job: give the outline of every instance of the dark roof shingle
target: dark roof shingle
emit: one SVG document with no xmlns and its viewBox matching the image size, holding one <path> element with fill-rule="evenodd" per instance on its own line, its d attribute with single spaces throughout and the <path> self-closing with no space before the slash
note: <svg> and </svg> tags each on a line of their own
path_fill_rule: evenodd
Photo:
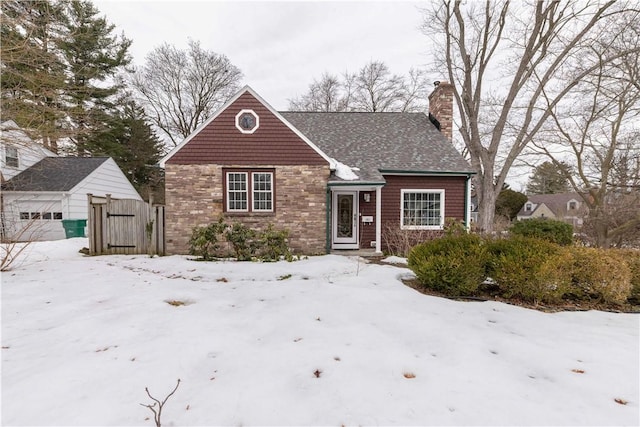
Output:
<svg viewBox="0 0 640 427">
<path fill-rule="evenodd" d="M 353 168 L 360 168 L 353 171 L 360 177 L 359 181 L 372 182 L 385 182 L 381 171 L 425 172 L 442 173 L 474 173 L 470 166 L 453 146 L 435 127 L 424 113 L 365 113 L 355 112 L 337 113 L 315 112 L 281 112 L 280 114 L 320 149 L 330 157 Z"/>
<path fill-rule="evenodd" d="M 2 184 L 2 191 L 69 191 L 94 171 L 108 159 L 108 157 L 47 157 Z"/>
</svg>

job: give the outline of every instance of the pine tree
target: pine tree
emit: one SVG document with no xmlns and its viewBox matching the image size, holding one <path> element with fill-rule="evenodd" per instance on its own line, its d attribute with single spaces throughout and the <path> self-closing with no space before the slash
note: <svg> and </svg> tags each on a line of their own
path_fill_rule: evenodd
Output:
<svg viewBox="0 0 640 427">
<path fill-rule="evenodd" d="M 565 163 L 554 163 L 547 161 L 535 167 L 527 185 L 527 194 L 555 194 L 568 192 L 570 188 L 568 178 L 571 168 Z"/>
<path fill-rule="evenodd" d="M 117 81 L 116 77 L 130 61 L 128 50 L 132 42 L 123 36 L 118 37 L 113 34 L 115 27 L 103 17 L 98 16 L 99 12 L 90 1 L 73 0 L 64 3 L 67 20 L 66 24 L 67 36 L 59 45 L 67 67 L 67 86 L 65 92 L 65 100 L 69 107 L 68 114 L 69 120 L 77 134 L 72 138 L 78 155 L 94 154 L 88 149 L 87 142 L 93 132 L 99 132 L 109 125 L 110 110 L 114 107 L 114 96 L 123 89 L 123 85 Z"/>
<path fill-rule="evenodd" d="M 1 10 L 1 49 L 0 54 L 2 69 L 1 87 L 2 91 L 1 104 L 3 119 L 12 119 L 35 139 L 42 139 L 45 146 L 53 151 L 57 150 L 56 141 L 63 135 L 60 124 L 65 116 L 65 109 L 62 102 L 62 96 L 65 89 L 65 67 L 58 47 L 65 34 L 66 17 L 60 4 L 45 0 L 35 2 L 15 0 L 4 0 L 0 2 Z"/>
<path fill-rule="evenodd" d="M 101 112 L 104 125 L 99 131 L 94 131 L 85 135 L 83 139 L 84 149 L 96 156 L 107 156 L 113 158 L 132 184 L 145 199 L 152 195 L 155 201 L 162 203 L 163 199 L 163 177 L 162 170 L 157 167 L 157 163 L 163 154 L 164 145 L 155 133 L 145 118 L 143 109 L 126 97 L 118 101 L 120 107 L 112 109 L 108 112 Z"/>
</svg>

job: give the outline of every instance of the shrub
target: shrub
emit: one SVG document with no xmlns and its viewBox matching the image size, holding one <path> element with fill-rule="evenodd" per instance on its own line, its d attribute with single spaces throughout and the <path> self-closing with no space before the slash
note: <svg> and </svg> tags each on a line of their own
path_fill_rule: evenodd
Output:
<svg viewBox="0 0 640 427">
<path fill-rule="evenodd" d="M 572 281 L 573 286 L 572 290 L 577 297 L 595 299 L 605 303 L 622 304 L 631 296 L 631 270 L 621 253 L 614 250 L 578 247 L 572 249 L 573 258 Z"/>
<path fill-rule="evenodd" d="M 454 218 L 445 218 L 445 222 L 443 228 L 445 235 L 449 236 L 454 235 L 452 236 L 457 236 L 462 235 L 467 233 L 465 226 L 463 222 Z"/>
<path fill-rule="evenodd" d="M 189 242 L 189 253 L 205 260 L 210 260 L 214 258 L 219 248 L 219 238 L 227 227 L 222 217 L 217 222 L 204 226 L 194 227 Z"/>
<path fill-rule="evenodd" d="M 640 250 L 632 249 L 626 249 L 620 251 L 630 270 L 631 276 L 630 280 L 631 284 L 631 288 L 629 301 L 636 304 L 640 303 Z"/>
<path fill-rule="evenodd" d="M 227 229 L 226 234 L 226 240 L 232 245 L 237 261 L 244 261 L 251 260 L 255 255 L 260 243 L 258 239 L 258 233 L 254 230 L 245 225 L 235 221 L 232 226 Z"/>
<path fill-rule="evenodd" d="M 508 230 L 513 234 L 528 237 L 532 237 L 546 240 L 561 245 L 571 245 L 573 241 L 573 228 L 570 224 L 560 221 L 541 218 L 535 218 L 527 220 L 515 222 Z"/>
<path fill-rule="evenodd" d="M 269 224 L 266 229 L 260 233 L 260 243 L 259 258 L 264 261 L 278 261 L 282 257 L 289 261 L 293 259 L 287 243 L 287 239 L 289 234 L 288 230 L 276 230 L 272 224 Z"/>
<path fill-rule="evenodd" d="M 381 233 L 386 252 L 391 255 L 407 257 L 413 247 L 420 243 L 441 237 L 444 233 L 440 230 L 413 230 L 400 228 L 397 223 L 385 223 Z"/>
<path fill-rule="evenodd" d="M 571 254 L 565 249 L 554 243 L 540 239 L 515 235 L 507 239 L 499 239 L 490 242 L 488 246 L 490 257 L 487 270 L 488 274 L 496 283 L 502 295 L 506 298 L 516 298 L 535 303 L 544 302 L 558 302 L 569 289 L 571 282 L 570 268 L 571 264 Z"/>
<path fill-rule="evenodd" d="M 416 246 L 409 252 L 408 263 L 409 267 L 413 270 L 422 286 L 453 296 L 466 296 L 473 295 L 477 290 L 479 285 L 485 278 L 485 265 L 487 258 L 487 252 L 483 241 L 479 236 L 470 234 L 462 234 L 460 235 L 450 235 L 423 243 Z"/>
</svg>

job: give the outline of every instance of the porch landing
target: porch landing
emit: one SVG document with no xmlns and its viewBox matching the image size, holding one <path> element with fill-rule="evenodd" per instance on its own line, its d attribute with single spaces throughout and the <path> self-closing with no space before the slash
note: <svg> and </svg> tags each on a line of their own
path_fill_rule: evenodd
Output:
<svg viewBox="0 0 640 427">
<path fill-rule="evenodd" d="M 343 249 L 331 249 L 330 254 L 349 256 L 359 256 L 365 258 L 383 258 L 384 254 L 375 252 L 375 249 L 357 249 L 353 250 Z"/>
</svg>

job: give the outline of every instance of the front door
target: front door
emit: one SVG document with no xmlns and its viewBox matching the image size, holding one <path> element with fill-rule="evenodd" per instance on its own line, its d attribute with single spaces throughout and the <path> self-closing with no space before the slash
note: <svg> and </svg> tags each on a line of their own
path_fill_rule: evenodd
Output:
<svg viewBox="0 0 640 427">
<path fill-rule="evenodd" d="M 357 191 L 333 191 L 332 216 L 332 223 L 333 227 L 332 240 L 332 246 L 335 248 L 354 249 L 358 249 L 358 224 Z"/>
</svg>

